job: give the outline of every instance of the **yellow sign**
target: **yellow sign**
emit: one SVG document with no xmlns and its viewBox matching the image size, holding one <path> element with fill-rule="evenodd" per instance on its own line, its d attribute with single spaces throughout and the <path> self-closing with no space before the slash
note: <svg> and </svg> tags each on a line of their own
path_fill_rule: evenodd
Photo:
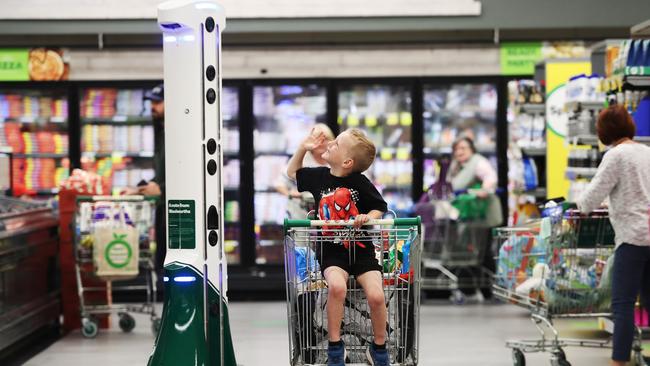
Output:
<svg viewBox="0 0 650 366">
<path fill-rule="evenodd" d="M 387 116 L 387 120 L 386 124 L 389 126 L 394 126 L 398 124 L 399 122 L 399 117 L 398 113 L 388 113 Z"/>
<path fill-rule="evenodd" d="M 546 106 L 547 127 L 546 131 L 547 147 L 547 198 L 568 197 L 570 183 L 565 176 L 568 163 L 568 147 L 565 140 L 567 130 L 568 116 L 564 109 L 564 105 L 566 101 L 566 84 L 570 77 L 580 74 L 591 74 L 591 62 L 578 59 L 574 60 L 568 60 L 547 61 L 545 67 L 547 97 Z"/>
<path fill-rule="evenodd" d="M 378 118 L 374 115 L 369 114 L 365 116 L 365 125 L 368 127 L 373 127 L 377 126 L 378 122 L 377 119 Z"/>
<path fill-rule="evenodd" d="M 351 114 L 347 116 L 347 126 L 350 127 L 355 127 L 359 126 L 359 120 L 358 116 Z"/>
</svg>

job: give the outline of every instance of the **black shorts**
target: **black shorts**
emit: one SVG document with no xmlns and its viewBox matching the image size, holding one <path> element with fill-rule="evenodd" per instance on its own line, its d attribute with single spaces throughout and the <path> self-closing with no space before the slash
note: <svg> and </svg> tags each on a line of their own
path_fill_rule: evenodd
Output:
<svg viewBox="0 0 650 366">
<path fill-rule="evenodd" d="M 363 248 L 357 245 L 353 248 L 350 242 L 350 249 L 346 249 L 342 243 L 330 242 L 322 242 L 317 249 L 317 259 L 319 262 L 321 270 L 323 274 L 328 267 L 334 266 L 342 268 L 350 275 L 357 277 L 365 273 L 372 271 L 382 271 L 382 268 L 375 256 L 374 246 L 369 242 L 364 243 L 367 248 Z"/>
</svg>

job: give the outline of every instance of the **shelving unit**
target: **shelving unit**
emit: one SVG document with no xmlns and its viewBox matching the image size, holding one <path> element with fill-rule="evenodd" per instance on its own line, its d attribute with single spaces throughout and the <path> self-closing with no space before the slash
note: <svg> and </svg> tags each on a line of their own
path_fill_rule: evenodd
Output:
<svg viewBox="0 0 650 366">
<path fill-rule="evenodd" d="M 432 128 L 435 120 L 444 120 L 453 128 L 478 120 L 482 123 L 470 126 L 476 135 L 489 136 L 488 143 L 477 141 L 479 152 L 491 157 L 504 153 L 497 142 L 497 96 L 500 77 L 466 77 L 456 84 L 450 84 L 450 78 L 329 79 L 224 81 L 222 101 L 224 156 L 224 196 L 225 247 L 232 290 L 240 292 L 259 291 L 280 291 L 284 290 L 282 220 L 284 213 L 282 206 L 264 199 L 270 196 L 278 197 L 271 178 L 263 174 L 265 169 L 277 174 L 283 170 L 269 167 L 259 170 L 255 163 L 258 158 L 283 159 L 283 166 L 295 150 L 294 146 L 315 121 L 328 124 L 336 133 L 349 126 L 344 98 L 355 98 L 355 107 L 364 106 L 368 110 L 378 107 L 375 117 L 359 114 L 358 127 L 382 137 L 377 156 L 379 171 L 374 167 L 369 173 L 392 205 L 402 200 L 412 202 L 422 194 L 424 177 L 435 177 L 435 171 L 426 171 L 425 161 L 433 161 L 442 155 L 451 153 L 451 137 L 448 145 L 432 143 L 441 139 Z M 72 81 L 45 85 L 38 83 L 17 83 L 9 89 L 29 89 L 38 94 L 60 93 L 67 102 L 70 118 L 27 116 L 15 118 L 0 118 L 0 126 L 17 123 L 21 131 L 59 131 L 69 137 L 69 148 L 64 152 L 21 151 L 13 156 L 15 160 L 53 159 L 67 175 L 70 168 L 82 167 L 114 180 L 116 175 L 123 182 L 137 182 L 142 175 L 128 177 L 130 170 L 153 169 L 153 151 L 100 146 L 87 143 L 89 129 L 144 128 L 153 126 L 146 104 L 135 108 L 118 107 L 117 93 L 111 102 L 90 103 L 86 91 L 100 89 L 143 91 L 159 84 L 159 80 L 129 81 Z M 446 97 L 457 92 L 465 93 L 463 105 L 436 112 L 423 106 L 431 101 L 424 91 L 432 91 Z M 277 100 L 269 104 L 271 112 L 259 113 L 262 100 L 254 95 L 257 88 L 273 88 Z M 271 142 L 280 141 L 282 146 L 264 146 L 260 132 L 277 132 Z M 259 214 L 255 206 L 270 206 L 272 220 Z M 38 193 L 52 195 L 57 193 L 56 186 L 39 188 Z M 388 101 L 385 108 L 378 108 L 381 98 Z M 89 114 L 89 106 L 105 111 Z M 390 136 L 401 129 L 400 138 Z M 300 118 L 309 118 L 309 123 L 302 123 Z M 0 87 L 0 95 L 8 88 Z M 380 93 L 388 93 L 385 99 Z M 387 105 L 398 105 L 397 109 Z"/>
<path fill-rule="evenodd" d="M 523 79 L 515 79 L 508 83 L 509 97 L 508 114 L 510 146 L 508 150 L 508 165 L 509 189 L 508 204 L 509 224 L 513 225 L 518 224 L 517 220 L 527 216 L 525 205 L 538 204 L 544 201 L 547 197 L 546 178 L 547 174 L 546 119 L 546 104 L 541 100 L 544 93 L 543 87 L 539 80 Z"/>
<path fill-rule="evenodd" d="M 572 167 L 568 167 L 565 174 L 568 180 L 575 180 L 580 178 L 584 178 L 589 179 L 594 177 L 597 171 L 597 168 L 588 168 Z"/>
<path fill-rule="evenodd" d="M 33 193 L 39 195 L 49 195 L 56 194 L 59 183 L 68 176 L 69 166 L 68 155 L 69 151 L 68 122 L 68 90 L 65 86 L 40 88 L 35 85 L 22 85 L 16 84 L 0 87 L 0 147 L 12 151 L 12 182 L 15 192 L 21 193 Z"/>
<path fill-rule="evenodd" d="M 526 104 L 519 105 L 519 109 L 520 113 L 539 114 L 545 114 L 546 110 L 546 105 L 542 103 L 541 104 L 525 103 Z"/>
<path fill-rule="evenodd" d="M 81 161 L 84 168 L 98 173 L 109 181 L 114 192 L 120 191 L 127 187 L 134 187 L 141 181 L 151 180 L 155 175 L 153 163 L 154 151 L 154 123 L 150 113 L 150 101 L 144 101 L 144 92 L 156 84 L 143 82 L 144 83 L 104 84 L 100 83 L 79 87 L 79 100 L 81 136 Z"/>
</svg>

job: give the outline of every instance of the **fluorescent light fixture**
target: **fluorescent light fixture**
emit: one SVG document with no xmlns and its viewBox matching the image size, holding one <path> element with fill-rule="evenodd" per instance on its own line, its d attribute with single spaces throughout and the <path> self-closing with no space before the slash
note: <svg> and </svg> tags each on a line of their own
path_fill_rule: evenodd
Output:
<svg viewBox="0 0 650 366">
<path fill-rule="evenodd" d="M 191 34 L 187 35 L 182 36 L 182 40 L 187 42 L 191 42 L 195 40 L 195 36 Z"/>
<path fill-rule="evenodd" d="M 164 283 L 165 282 L 169 282 L 169 277 L 165 276 L 163 278 Z"/>
<path fill-rule="evenodd" d="M 200 9 L 217 9 L 217 5 L 213 3 L 197 3 L 196 5 L 195 3 L 195 8 Z"/>
<path fill-rule="evenodd" d="M 166 42 L 176 42 L 177 40 L 176 36 L 166 35 L 163 38 L 165 43 Z"/>
<path fill-rule="evenodd" d="M 194 282 L 196 279 L 196 277 L 192 276 L 177 276 L 175 277 L 174 278 L 174 282 Z"/>
</svg>

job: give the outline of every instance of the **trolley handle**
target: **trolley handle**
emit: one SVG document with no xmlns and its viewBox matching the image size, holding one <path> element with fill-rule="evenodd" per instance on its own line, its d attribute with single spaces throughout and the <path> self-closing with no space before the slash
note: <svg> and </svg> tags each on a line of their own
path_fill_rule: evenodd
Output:
<svg viewBox="0 0 650 366">
<path fill-rule="evenodd" d="M 353 226 L 355 220 L 315 220 L 303 219 L 301 220 L 285 219 L 284 222 L 285 229 L 299 227 L 316 227 L 339 226 Z M 421 219 L 419 216 L 414 218 L 405 218 L 383 219 L 370 220 L 362 225 L 367 226 L 377 225 L 388 226 L 419 226 L 421 223 Z"/>
<path fill-rule="evenodd" d="M 77 202 L 95 202 L 99 201 L 122 202 L 156 201 L 158 200 L 157 196 L 131 195 L 118 196 L 100 195 L 96 195 L 92 196 L 77 196 Z"/>
</svg>

